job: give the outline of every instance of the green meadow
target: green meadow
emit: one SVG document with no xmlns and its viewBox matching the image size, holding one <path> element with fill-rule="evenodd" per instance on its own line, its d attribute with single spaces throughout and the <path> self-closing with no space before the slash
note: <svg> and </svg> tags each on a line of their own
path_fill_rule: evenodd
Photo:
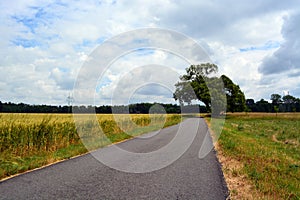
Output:
<svg viewBox="0 0 300 200">
<path fill-rule="evenodd" d="M 233 176 L 245 176 L 259 194 L 261 199 L 300 199 L 300 113 L 247 113 L 241 113 L 239 114 L 231 114 L 227 115 L 225 125 L 218 141 L 220 147 L 225 157 L 232 158 L 240 163 L 242 167 L 233 169 Z"/>
</svg>

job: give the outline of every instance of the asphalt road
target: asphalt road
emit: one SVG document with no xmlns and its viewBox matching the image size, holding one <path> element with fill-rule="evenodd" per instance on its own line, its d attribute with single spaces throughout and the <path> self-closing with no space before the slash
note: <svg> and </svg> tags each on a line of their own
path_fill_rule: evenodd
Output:
<svg viewBox="0 0 300 200">
<path fill-rule="evenodd" d="M 170 165 L 158 170 L 145 173 L 129 173 L 110 168 L 100 162 L 93 156 L 89 154 L 58 163 L 44 168 L 20 175 L 10 179 L 0 182 L 0 199 L 215 199 L 226 199 L 228 192 L 221 169 L 214 150 L 210 151 L 203 159 L 199 159 L 199 150 L 207 132 L 207 127 L 203 119 L 197 118 L 191 118 L 184 121 L 181 125 L 186 131 L 186 137 L 193 124 L 199 124 L 197 134 L 188 150 L 178 159 Z M 175 136 L 180 126 L 176 125 L 162 130 L 159 134 L 150 133 L 142 138 L 132 139 L 122 143 L 117 144 L 117 146 L 128 151 L 139 153 L 149 152 L 157 150 L 167 145 Z M 109 154 L 115 165 L 124 166 L 134 166 L 135 160 L 122 159 Z M 113 150 L 113 145 L 96 151 L 94 155 L 103 151 L 111 153 Z"/>
</svg>

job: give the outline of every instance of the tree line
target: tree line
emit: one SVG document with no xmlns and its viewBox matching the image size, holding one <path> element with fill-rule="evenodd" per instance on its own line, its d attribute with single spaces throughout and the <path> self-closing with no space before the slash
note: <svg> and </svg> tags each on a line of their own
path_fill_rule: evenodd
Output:
<svg viewBox="0 0 300 200">
<path fill-rule="evenodd" d="M 207 111 L 205 106 L 200 105 L 186 105 L 182 107 L 176 104 L 163 104 L 159 103 L 160 106 L 154 106 L 158 103 L 141 103 L 126 105 L 111 106 L 107 105 L 97 106 L 64 106 L 42 105 L 32 105 L 21 103 L 17 103 L 19 104 L 8 102 L 9 103 L 4 103 L 0 101 L 0 112 L 5 113 L 72 113 L 72 109 L 80 113 L 91 113 L 95 112 L 98 114 L 107 114 L 116 113 L 123 114 L 121 113 L 142 114 L 148 114 L 150 109 L 154 113 L 181 113 L 182 108 L 187 112 L 191 111 L 191 112 L 195 110 L 195 106 L 198 108 L 201 113 L 206 113 Z"/>
<path fill-rule="evenodd" d="M 242 111 L 251 112 L 300 112 L 300 99 L 290 95 L 286 95 L 282 97 L 278 94 L 272 94 L 270 99 L 272 102 L 270 103 L 263 99 L 256 101 L 256 103 L 254 99 L 246 99 L 244 110 L 240 103 L 240 105 L 234 109 L 231 108 L 234 106 L 227 106 L 227 112 L 244 112 Z M 116 113 L 124 113 L 128 112 L 134 114 L 148 114 L 151 108 L 157 104 L 155 103 L 140 103 L 136 104 L 133 104 L 121 106 L 122 105 L 116 106 L 103 105 L 101 106 L 74 106 L 73 108 L 78 111 L 82 113 L 88 113 L 95 112 L 99 114 L 111 114 L 112 110 Z M 19 104 L 8 102 L 9 103 L 4 103 L 0 101 L 0 112 L 5 113 L 72 113 L 72 106 L 64 106 L 42 105 L 32 105 L 21 103 L 17 103 Z M 175 104 L 163 104 L 159 103 L 159 104 L 163 110 L 153 110 L 154 112 L 161 113 L 181 113 L 182 106 Z M 210 112 L 205 105 L 196 105 L 199 109 L 200 113 L 205 113 Z M 189 110 L 189 105 L 185 105 L 185 110 Z M 190 105 L 191 110 L 195 110 L 193 107 L 194 105 Z"/>
<path fill-rule="evenodd" d="M 297 98 L 291 95 L 286 95 L 282 96 L 278 94 L 271 94 L 270 98 L 271 102 L 271 103 L 263 99 L 260 100 L 256 102 L 252 99 L 247 99 L 246 102 L 246 110 L 244 111 L 259 112 L 300 112 L 300 98 Z"/>
</svg>

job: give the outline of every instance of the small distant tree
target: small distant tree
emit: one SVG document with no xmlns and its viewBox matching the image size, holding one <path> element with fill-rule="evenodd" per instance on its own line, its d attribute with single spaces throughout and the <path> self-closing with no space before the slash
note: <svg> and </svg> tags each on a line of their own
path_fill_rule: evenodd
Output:
<svg viewBox="0 0 300 200">
<path fill-rule="evenodd" d="M 246 99 L 246 105 L 254 105 L 255 103 L 254 99 Z"/>
<path fill-rule="evenodd" d="M 263 104 L 268 104 L 268 101 L 267 101 L 263 99 L 261 99 L 261 100 L 256 102 L 256 104 L 260 104 L 265 105 Z"/>
<path fill-rule="evenodd" d="M 274 110 L 276 114 L 276 118 L 277 116 L 279 111 L 279 107 L 278 106 L 274 106 Z"/>
<path fill-rule="evenodd" d="M 248 117 L 249 112 L 253 111 L 248 107 L 246 105 L 245 112 Z"/>
<path fill-rule="evenodd" d="M 260 99 L 262 100 L 256 102 L 256 106 L 257 112 L 272 112 L 273 108 L 272 104 L 269 104 L 268 101 L 267 101 L 263 99 Z"/>
<path fill-rule="evenodd" d="M 271 96 L 271 100 L 273 105 L 277 105 L 281 103 L 282 102 L 281 97 L 281 95 L 277 94 L 272 94 Z"/>
<path fill-rule="evenodd" d="M 286 95 L 282 97 L 283 101 L 285 104 L 289 104 L 296 103 L 296 99 L 297 100 L 294 96 L 290 95 Z"/>
</svg>

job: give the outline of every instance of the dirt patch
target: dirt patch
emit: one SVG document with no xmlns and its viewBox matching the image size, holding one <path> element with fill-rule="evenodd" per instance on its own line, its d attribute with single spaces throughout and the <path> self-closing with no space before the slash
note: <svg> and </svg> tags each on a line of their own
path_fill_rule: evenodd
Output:
<svg viewBox="0 0 300 200">
<path fill-rule="evenodd" d="M 239 125 L 235 123 L 231 123 L 231 126 L 234 127 L 238 127 Z"/>
<path fill-rule="evenodd" d="M 277 135 L 275 134 L 273 134 L 272 137 L 272 141 L 283 144 L 288 144 L 298 146 L 299 144 L 299 142 L 295 140 L 289 139 L 288 139 L 284 141 L 280 141 L 277 139 Z"/>
<path fill-rule="evenodd" d="M 244 176 L 240 174 L 240 170 L 242 170 L 243 166 L 243 164 L 238 161 L 234 159 L 224 155 L 218 143 L 215 143 L 215 148 L 217 152 L 217 156 L 222 166 L 223 173 L 228 187 L 230 191 L 230 199 L 259 199 L 259 195 L 258 195 L 253 191 L 255 191 L 254 187 Z"/>
<path fill-rule="evenodd" d="M 273 134 L 272 137 L 272 141 L 276 142 L 281 143 L 281 141 L 277 140 L 276 134 Z"/>
<path fill-rule="evenodd" d="M 299 142 L 295 140 L 289 139 L 287 140 L 286 141 L 285 139 L 284 144 L 289 144 L 297 146 L 299 146 Z"/>
<path fill-rule="evenodd" d="M 257 193 L 255 189 L 255 187 L 250 181 L 249 182 L 245 176 L 241 175 L 240 171 L 242 170 L 243 166 L 243 164 L 237 160 L 228 156 L 225 156 L 218 142 L 215 142 L 214 144 L 218 159 L 221 164 L 224 177 L 228 187 L 230 194 L 229 198 L 234 200 L 238 200 L 242 199 L 245 200 L 260 199 L 264 199 L 260 197 L 264 196 L 262 195 Z M 212 130 L 210 130 L 211 135 L 214 141 L 216 141 L 216 138 Z M 206 119 L 206 122 L 210 128 L 210 123 Z M 233 126 L 238 126 L 238 124 L 230 124 Z"/>
</svg>

